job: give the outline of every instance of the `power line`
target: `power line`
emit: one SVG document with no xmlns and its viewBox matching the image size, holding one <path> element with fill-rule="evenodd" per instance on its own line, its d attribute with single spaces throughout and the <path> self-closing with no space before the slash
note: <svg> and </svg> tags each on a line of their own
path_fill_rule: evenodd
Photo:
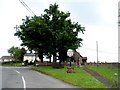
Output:
<svg viewBox="0 0 120 90">
<path fill-rule="evenodd" d="M 110 52 L 106 51 L 98 50 L 99 53 L 103 53 L 112 54 L 116 54 L 118 53 Z M 90 51 L 92 51 L 96 52 L 96 50 L 91 48 L 85 47 L 79 47 Z"/>
<path fill-rule="evenodd" d="M 33 15 L 35 15 L 35 14 L 29 7 L 23 0 L 19 0 L 22 5 Z"/>
</svg>

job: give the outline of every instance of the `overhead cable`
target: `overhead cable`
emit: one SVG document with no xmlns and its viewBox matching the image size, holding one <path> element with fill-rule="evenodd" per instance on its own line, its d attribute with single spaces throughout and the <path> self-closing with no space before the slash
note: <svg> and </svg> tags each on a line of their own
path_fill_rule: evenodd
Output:
<svg viewBox="0 0 120 90">
<path fill-rule="evenodd" d="M 35 14 L 29 7 L 23 0 L 19 0 L 22 5 L 33 15 L 35 15 Z"/>
<path fill-rule="evenodd" d="M 99 53 L 103 53 L 112 54 L 116 54 L 118 53 L 110 52 L 106 51 L 98 50 Z M 96 51 L 97 50 L 85 47 L 79 47 L 81 48 L 92 51 Z"/>
</svg>

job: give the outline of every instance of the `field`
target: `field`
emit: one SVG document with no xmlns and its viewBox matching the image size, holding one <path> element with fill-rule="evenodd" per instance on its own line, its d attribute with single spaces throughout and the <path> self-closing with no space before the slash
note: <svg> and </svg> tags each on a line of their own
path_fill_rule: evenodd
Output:
<svg viewBox="0 0 120 90">
<path fill-rule="evenodd" d="M 45 66 L 41 66 L 39 67 L 35 67 L 31 69 L 36 70 L 49 75 L 62 80 L 68 83 L 78 86 L 82 88 L 108 88 L 106 86 L 97 80 L 92 76 L 81 68 L 79 68 L 75 67 L 75 73 L 67 73 L 66 70 L 67 72 L 67 67 L 59 69 L 52 68 L 52 67 Z"/>
<path fill-rule="evenodd" d="M 114 83 L 114 75 L 115 73 L 119 74 L 120 73 L 120 69 L 117 68 L 119 67 L 115 67 L 105 66 L 98 66 L 100 67 L 94 66 L 86 66 L 90 69 L 96 71 L 96 72 L 110 80 L 112 80 Z"/>
<path fill-rule="evenodd" d="M 91 65 L 93 66 L 90 65 L 86 67 L 88 67 L 88 68 L 95 71 L 106 78 L 114 82 L 114 74 L 117 73 L 118 75 L 119 77 L 120 74 L 120 68 L 119 68 L 116 66 L 111 66 L 103 65 L 105 66 L 101 65 L 99 67 L 95 66 Z M 120 76 L 119 78 L 118 76 L 118 81 L 120 81 Z"/>
</svg>

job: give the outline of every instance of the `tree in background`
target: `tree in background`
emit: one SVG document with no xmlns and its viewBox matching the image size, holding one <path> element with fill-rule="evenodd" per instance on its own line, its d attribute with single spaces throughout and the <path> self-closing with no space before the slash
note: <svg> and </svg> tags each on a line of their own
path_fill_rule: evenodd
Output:
<svg viewBox="0 0 120 90">
<path fill-rule="evenodd" d="M 42 62 L 43 60 L 43 55 L 47 55 L 47 56 L 51 57 L 52 54 L 53 56 L 53 62 L 56 62 L 56 56 L 58 52 L 59 56 L 60 62 L 66 60 L 67 54 L 67 49 L 71 48 L 72 49 L 76 49 L 81 46 L 82 38 L 78 38 L 78 33 L 82 33 L 84 34 L 85 29 L 79 24 L 71 21 L 70 17 L 70 13 L 69 12 L 65 13 L 65 12 L 58 10 L 59 6 L 55 3 L 54 5 L 50 4 L 49 9 L 46 9 L 44 10 L 45 14 L 41 14 L 41 16 L 26 17 L 26 19 L 23 19 L 23 21 L 22 25 L 18 26 L 21 27 L 16 31 L 15 36 L 17 36 L 22 40 L 22 44 L 23 46 L 27 46 L 30 50 L 34 50 L 38 53 L 41 60 Z"/>
<path fill-rule="evenodd" d="M 13 60 L 19 61 L 23 61 L 23 57 L 26 52 L 27 51 L 23 48 L 16 47 L 12 46 L 9 50 L 8 48 L 8 53 L 10 53 L 10 55 L 15 59 Z"/>
</svg>

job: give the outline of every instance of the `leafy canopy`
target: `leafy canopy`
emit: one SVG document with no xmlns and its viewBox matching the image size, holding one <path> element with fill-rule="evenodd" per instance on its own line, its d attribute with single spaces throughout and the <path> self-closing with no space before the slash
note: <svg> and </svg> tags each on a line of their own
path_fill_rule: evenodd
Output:
<svg viewBox="0 0 120 90">
<path fill-rule="evenodd" d="M 8 49 L 8 53 L 10 53 L 10 55 L 15 59 L 13 60 L 23 61 L 23 57 L 26 52 L 27 51 L 23 48 L 16 47 L 12 46 L 12 47 Z"/>
<path fill-rule="evenodd" d="M 82 42 L 82 38 L 78 38 L 78 33 L 82 33 L 84 34 L 85 29 L 83 27 L 82 28 L 80 24 L 73 22 L 72 21 L 69 17 L 70 17 L 70 13 L 68 12 L 66 13 L 62 11 L 60 11 L 58 6 L 55 2 L 55 4 L 50 4 L 49 9 L 45 9 L 44 11 L 45 13 L 38 16 L 26 17 L 26 19 L 23 19 L 23 21 L 22 25 L 19 25 L 20 28 L 16 31 L 15 36 L 17 36 L 22 40 L 22 44 L 23 46 L 27 46 L 30 50 L 34 50 L 38 52 L 40 57 L 41 56 L 44 54 L 47 55 L 51 54 L 56 55 L 57 51 L 59 54 L 60 59 L 65 59 L 66 55 L 66 53 L 67 49 L 71 48 L 72 49 L 77 49 L 80 45 L 81 47 Z"/>
</svg>

